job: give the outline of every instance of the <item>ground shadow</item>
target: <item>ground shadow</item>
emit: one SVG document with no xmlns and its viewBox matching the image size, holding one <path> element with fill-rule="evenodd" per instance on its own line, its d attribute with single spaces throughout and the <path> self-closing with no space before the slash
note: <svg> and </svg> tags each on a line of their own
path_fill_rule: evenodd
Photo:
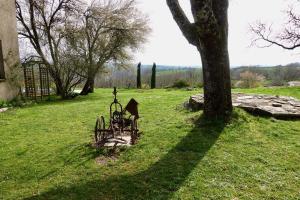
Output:
<svg viewBox="0 0 300 200">
<path fill-rule="evenodd" d="M 201 118 L 194 122 L 198 125 L 191 130 L 189 134 L 185 137 L 172 149 L 163 157 L 146 170 L 136 174 L 102 178 L 96 178 L 92 181 L 84 183 L 75 183 L 70 187 L 61 187 L 50 190 L 37 196 L 33 196 L 26 199 L 30 200 L 37 199 L 169 199 L 178 190 L 189 175 L 217 140 L 225 126 L 224 122 L 218 121 L 208 121 L 203 118 Z"/>
<path fill-rule="evenodd" d="M 67 99 L 63 99 L 57 96 L 51 96 L 50 98 L 46 98 L 42 100 L 32 101 L 36 104 L 30 104 L 24 107 L 30 107 L 34 105 L 34 106 L 38 107 L 42 107 L 52 105 L 69 104 L 75 104 L 89 101 L 90 102 L 98 101 L 102 99 L 104 99 L 105 96 L 97 96 L 92 94 L 88 96 L 80 96 L 80 95 L 74 98 Z"/>
</svg>

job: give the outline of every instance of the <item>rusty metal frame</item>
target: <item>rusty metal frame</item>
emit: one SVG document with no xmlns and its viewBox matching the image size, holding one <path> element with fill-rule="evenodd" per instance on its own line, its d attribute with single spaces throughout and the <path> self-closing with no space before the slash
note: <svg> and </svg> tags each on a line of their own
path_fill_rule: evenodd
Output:
<svg viewBox="0 0 300 200">
<path fill-rule="evenodd" d="M 50 83 L 49 72 L 42 62 L 36 61 L 30 61 L 23 63 L 24 79 L 25 87 L 25 91 L 26 97 L 33 100 L 37 100 L 38 95 L 37 94 L 37 84 L 36 79 L 38 78 L 40 89 L 39 87 L 40 94 L 40 98 L 42 101 L 44 97 L 50 97 Z M 35 73 L 37 71 L 38 75 Z M 38 76 L 40 77 L 35 77 Z"/>
<path fill-rule="evenodd" d="M 24 66 L 24 79 L 25 85 L 26 97 L 31 99 L 33 100 L 37 100 L 36 89 L 35 78 L 34 74 L 34 70 L 33 65 L 29 65 L 31 66 Z"/>
<path fill-rule="evenodd" d="M 43 99 L 43 97 L 48 96 L 46 97 L 50 97 L 50 89 L 49 76 L 48 69 L 40 63 L 37 65 L 39 65 L 38 69 L 39 69 L 40 87 L 41 95 L 41 99 Z"/>
<path fill-rule="evenodd" d="M 131 137 L 131 144 L 135 144 L 138 137 L 139 131 L 137 125 L 138 113 L 135 114 L 137 115 L 132 115 L 128 118 L 124 117 L 126 110 L 126 108 L 124 111 L 122 106 L 119 102 L 116 96 L 117 96 L 117 91 L 115 87 L 114 86 L 113 96 L 114 94 L 114 99 L 112 103 L 110 105 L 110 115 L 109 126 L 106 130 L 105 127 L 105 121 L 103 116 L 97 118 L 95 129 L 95 138 L 96 146 L 100 147 L 105 145 L 104 144 L 110 139 L 115 139 L 119 141 L 119 143 L 125 142 L 124 143 L 124 144 L 128 142 L 121 137 L 125 135 L 130 135 Z M 136 106 L 139 104 L 133 99 L 128 103 L 136 102 Z M 139 110 L 136 107 L 135 111 Z M 103 127 L 100 127 L 102 123 Z M 125 107 L 129 107 L 131 106 L 127 106 Z M 129 113 L 132 114 L 132 112 Z M 101 138 L 100 140 L 98 139 Z"/>
</svg>

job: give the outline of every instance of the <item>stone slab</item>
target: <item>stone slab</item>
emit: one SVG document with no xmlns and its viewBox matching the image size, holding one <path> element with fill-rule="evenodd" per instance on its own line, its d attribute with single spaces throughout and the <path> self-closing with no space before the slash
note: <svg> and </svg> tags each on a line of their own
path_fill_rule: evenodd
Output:
<svg viewBox="0 0 300 200">
<path fill-rule="evenodd" d="M 0 113 L 5 112 L 9 109 L 7 108 L 1 108 L 0 111 Z"/>
<path fill-rule="evenodd" d="M 267 116 L 271 116 L 277 118 L 286 119 L 293 118 L 300 119 L 300 101 L 292 97 L 281 96 L 267 95 L 253 95 L 237 93 L 233 93 L 232 96 L 233 106 L 241 108 L 251 113 L 258 115 Z M 203 94 L 200 94 L 191 96 L 187 105 L 191 109 L 195 111 L 203 109 L 204 102 L 204 98 Z"/>
</svg>

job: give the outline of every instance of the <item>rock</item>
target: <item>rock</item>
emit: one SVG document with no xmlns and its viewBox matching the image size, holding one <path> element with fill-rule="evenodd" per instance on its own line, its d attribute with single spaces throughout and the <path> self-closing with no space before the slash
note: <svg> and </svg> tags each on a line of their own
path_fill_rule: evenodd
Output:
<svg viewBox="0 0 300 200">
<path fill-rule="evenodd" d="M 8 110 L 8 108 L 1 108 L 0 111 L 0 113 L 4 112 Z"/>
<path fill-rule="evenodd" d="M 191 96 L 189 100 L 189 108 L 195 111 L 203 109 L 203 103 L 198 103 L 200 102 L 204 102 L 204 98 L 203 95 L 193 95 L 195 96 Z"/>
<path fill-rule="evenodd" d="M 282 107 L 282 104 L 278 103 L 272 103 L 272 106 L 275 107 Z"/>
<path fill-rule="evenodd" d="M 131 146 L 130 141 L 131 143 L 131 137 L 129 136 L 121 136 L 123 137 L 109 139 L 105 144 L 104 146 L 106 147 L 123 146 Z"/>
<path fill-rule="evenodd" d="M 299 87 L 300 85 L 300 81 L 290 81 L 292 82 L 288 82 L 288 86 L 291 87 Z"/>
<path fill-rule="evenodd" d="M 241 108 L 247 111 L 256 115 L 267 116 L 283 119 L 296 118 L 300 119 L 300 101 L 292 97 L 277 96 L 265 95 L 248 95 L 237 93 L 232 95 L 233 106 Z M 194 111 L 203 109 L 204 102 L 204 98 L 203 94 L 200 94 L 191 96 L 189 100 L 188 107 Z"/>
<path fill-rule="evenodd" d="M 193 91 L 194 89 L 195 88 L 189 87 L 185 89 L 188 91 Z"/>
</svg>

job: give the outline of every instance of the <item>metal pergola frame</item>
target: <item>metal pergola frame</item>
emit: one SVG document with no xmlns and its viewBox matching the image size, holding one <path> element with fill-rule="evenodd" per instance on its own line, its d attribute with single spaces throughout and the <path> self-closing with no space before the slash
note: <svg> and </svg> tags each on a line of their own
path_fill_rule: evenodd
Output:
<svg viewBox="0 0 300 200">
<path fill-rule="evenodd" d="M 26 97 L 33 100 L 38 100 L 39 96 L 41 100 L 45 97 L 50 97 L 50 85 L 49 72 L 47 68 L 44 63 L 40 61 L 36 61 L 31 59 L 32 60 L 26 61 L 22 64 L 24 72 L 24 77 L 25 89 Z"/>
</svg>

